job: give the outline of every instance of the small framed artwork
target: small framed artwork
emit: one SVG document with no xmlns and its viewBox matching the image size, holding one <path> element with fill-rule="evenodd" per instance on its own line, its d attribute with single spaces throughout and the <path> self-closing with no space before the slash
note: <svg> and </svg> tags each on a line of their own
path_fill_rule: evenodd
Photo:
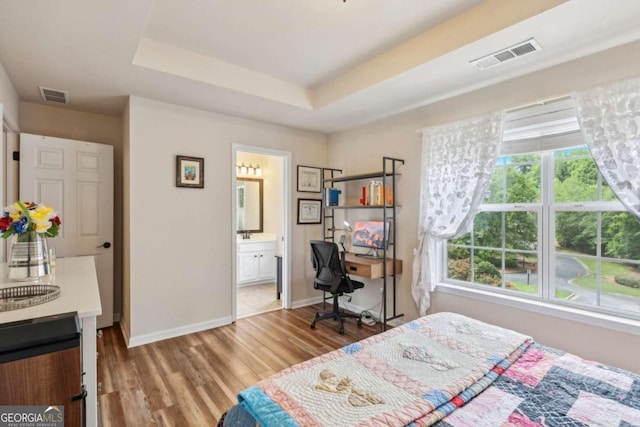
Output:
<svg viewBox="0 0 640 427">
<path fill-rule="evenodd" d="M 306 192 L 319 193 L 321 192 L 322 184 L 321 180 L 322 170 L 321 168 L 312 167 L 297 165 L 297 192 Z"/>
<path fill-rule="evenodd" d="M 321 224 L 321 200 L 315 199 L 298 199 L 298 217 L 297 224 Z"/>
<path fill-rule="evenodd" d="M 184 156 L 178 155 L 176 158 L 176 187 L 199 188 L 204 188 L 204 159 L 202 158 Z"/>
</svg>

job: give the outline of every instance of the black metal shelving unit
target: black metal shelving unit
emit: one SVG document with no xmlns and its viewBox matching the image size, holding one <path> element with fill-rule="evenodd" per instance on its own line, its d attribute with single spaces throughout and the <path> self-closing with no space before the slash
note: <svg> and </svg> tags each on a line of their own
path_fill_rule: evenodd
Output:
<svg viewBox="0 0 640 427">
<path fill-rule="evenodd" d="M 334 234 L 336 230 L 335 225 L 335 218 L 333 212 L 326 209 L 327 207 L 326 193 L 325 189 L 327 183 L 334 182 L 332 181 L 339 178 L 335 176 L 337 173 L 342 174 L 342 169 L 322 168 L 322 175 L 323 182 L 322 189 L 322 197 L 323 227 L 323 240 L 328 241 L 335 241 Z"/>
<path fill-rule="evenodd" d="M 335 174 L 343 171 L 338 169 L 323 169 L 323 187 L 322 198 L 323 220 L 323 240 L 335 241 L 335 231 L 340 230 L 335 227 L 335 210 L 360 209 L 382 211 L 382 221 L 390 224 L 389 243 L 383 246 L 383 269 L 382 316 L 383 330 L 387 330 L 387 322 L 405 315 L 397 312 L 397 274 L 396 270 L 397 250 L 397 210 L 400 206 L 397 202 L 397 193 L 396 180 L 399 175 L 398 168 L 404 164 L 404 160 L 385 156 L 382 160 L 382 171 L 362 174 L 344 176 Z M 335 183 L 371 180 L 374 179 L 381 179 L 384 190 L 389 186 L 393 199 L 391 204 L 386 204 L 386 194 L 381 205 L 353 205 L 327 206 L 325 188 L 332 187 Z M 389 285 L 391 286 L 392 296 L 392 311 L 388 314 L 387 299 Z M 391 267 L 392 271 L 388 271 L 387 259 L 391 260 Z"/>
</svg>

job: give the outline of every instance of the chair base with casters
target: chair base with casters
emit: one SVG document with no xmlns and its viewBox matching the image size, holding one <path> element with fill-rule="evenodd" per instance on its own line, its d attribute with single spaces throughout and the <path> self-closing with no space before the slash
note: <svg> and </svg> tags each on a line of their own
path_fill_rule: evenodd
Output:
<svg viewBox="0 0 640 427">
<path fill-rule="evenodd" d="M 332 310 L 320 310 L 316 312 L 315 318 L 310 325 L 311 329 L 315 329 L 316 323 L 321 320 L 329 319 L 333 319 L 339 323 L 339 333 L 344 335 L 344 324 L 343 319 L 348 318 L 356 318 L 359 327 L 362 323 L 361 316 L 357 314 L 347 313 L 339 310 L 338 298 L 346 293 L 351 293 L 356 289 L 364 288 L 364 283 L 350 279 L 345 268 L 345 252 L 339 253 L 336 243 L 316 240 L 310 242 L 311 246 L 311 260 L 317 275 L 314 280 L 314 288 L 326 292 L 331 292 L 333 299 Z"/>
<path fill-rule="evenodd" d="M 333 298 L 332 310 L 319 310 L 316 312 L 315 319 L 311 322 L 310 327 L 311 329 L 315 329 L 316 325 L 316 322 L 323 320 L 330 319 L 336 320 L 339 324 L 339 333 L 344 335 L 344 324 L 343 319 L 348 318 L 356 318 L 358 327 L 362 326 L 362 315 L 353 313 L 348 313 L 344 311 L 340 311 L 338 303 L 338 297 L 342 295 L 334 295 Z"/>
</svg>

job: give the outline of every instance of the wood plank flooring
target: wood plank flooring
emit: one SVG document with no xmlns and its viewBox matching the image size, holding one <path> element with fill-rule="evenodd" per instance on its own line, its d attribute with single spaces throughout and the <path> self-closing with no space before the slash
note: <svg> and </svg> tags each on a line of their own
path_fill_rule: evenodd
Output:
<svg viewBox="0 0 640 427">
<path fill-rule="evenodd" d="M 379 326 L 362 326 L 358 328 L 354 319 L 346 320 L 344 336 L 338 333 L 336 322 L 329 320 L 319 322 L 315 330 L 308 328 L 318 306 L 311 306 L 293 310 L 280 310 L 238 320 L 235 324 L 129 349 L 125 345 L 119 327 L 106 328 L 98 342 L 98 381 L 102 384 L 98 394 L 99 408 L 99 424 L 105 427 L 114 426 L 214 426 L 221 415 L 235 403 L 238 392 L 284 368 L 381 332 Z"/>
</svg>

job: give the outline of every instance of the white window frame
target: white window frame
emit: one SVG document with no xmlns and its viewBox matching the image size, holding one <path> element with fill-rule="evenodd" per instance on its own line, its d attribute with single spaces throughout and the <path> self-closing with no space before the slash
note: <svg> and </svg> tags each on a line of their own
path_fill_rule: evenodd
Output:
<svg viewBox="0 0 640 427">
<path fill-rule="evenodd" d="M 539 203 L 502 204 L 481 205 L 479 212 L 496 211 L 502 212 L 517 211 L 535 212 L 538 217 L 538 294 L 529 294 L 446 278 L 448 267 L 447 242 L 442 242 L 439 280 L 435 290 L 440 292 L 468 297 L 502 305 L 519 308 L 625 332 L 640 335 L 640 316 L 632 316 L 595 306 L 584 307 L 564 303 L 551 297 L 555 292 L 555 248 L 551 240 L 543 236 L 555 236 L 556 213 L 568 211 L 592 211 L 596 212 L 627 211 L 619 201 L 610 201 L 563 203 L 554 203 L 553 181 L 554 175 L 553 162 L 543 158 L 553 155 L 553 151 L 585 145 L 582 135 L 578 128 L 571 100 L 562 100 L 554 106 L 546 105 L 534 108 L 520 110 L 507 115 L 505 126 L 505 136 L 501 149 L 500 156 L 541 152 L 541 199 Z M 599 260 L 618 260 L 601 256 Z M 597 254 L 592 258 L 596 259 L 601 247 L 598 243 Z M 519 129 L 518 124 L 524 123 L 523 129 Z M 523 142 L 520 137 L 528 138 Z"/>
</svg>

